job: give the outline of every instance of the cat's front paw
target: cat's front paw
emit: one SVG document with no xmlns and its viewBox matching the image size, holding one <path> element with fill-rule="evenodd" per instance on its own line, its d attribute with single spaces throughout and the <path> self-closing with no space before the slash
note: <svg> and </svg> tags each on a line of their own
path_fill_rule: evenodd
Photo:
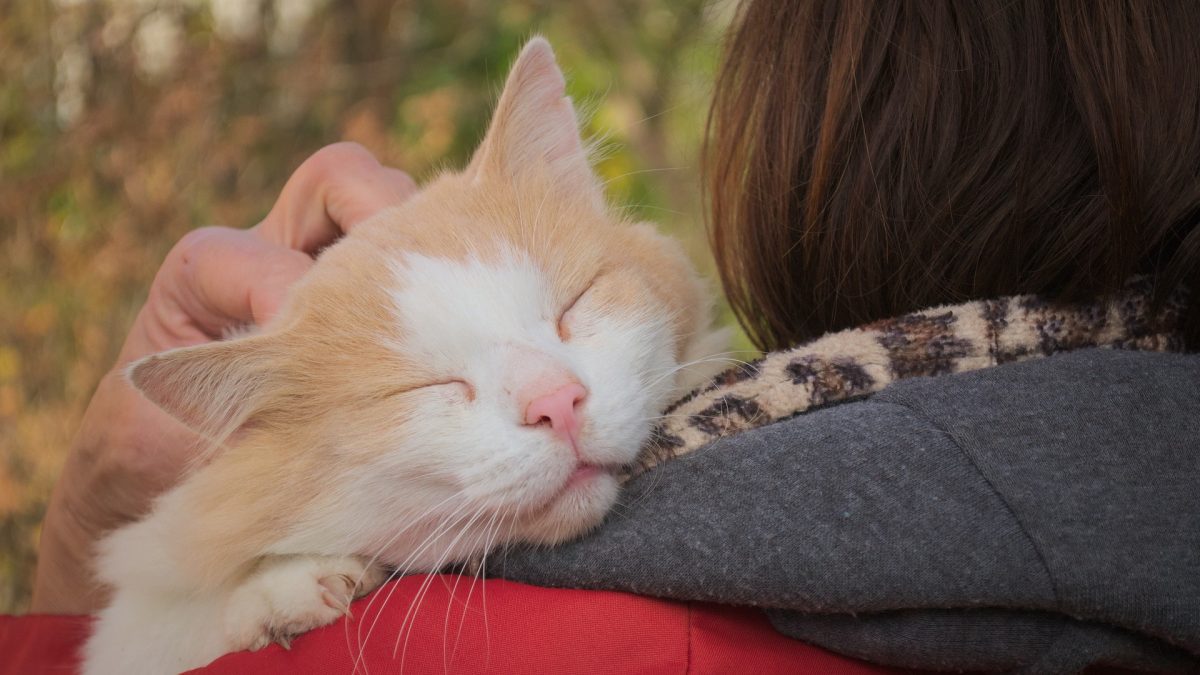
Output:
<svg viewBox="0 0 1200 675">
<path fill-rule="evenodd" d="M 288 649 L 292 638 L 314 628 L 329 624 L 348 614 L 351 601 L 377 588 L 386 578 L 386 572 L 379 566 L 368 567 L 362 559 L 356 557 L 298 556 L 265 559 L 231 594 L 225 610 L 225 631 L 231 650 L 257 650 L 274 641 Z"/>
</svg>

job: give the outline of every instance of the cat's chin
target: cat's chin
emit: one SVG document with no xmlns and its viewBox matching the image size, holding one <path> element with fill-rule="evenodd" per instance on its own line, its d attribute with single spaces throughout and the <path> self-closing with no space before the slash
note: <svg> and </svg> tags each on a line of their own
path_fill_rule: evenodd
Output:
<svg viewBox="0 0 1200 675">
<path fill-rule="evenodd" d="M 525 515 L 520 522 L 514 538 L 534 544 L 551 545 L 578 537 L 599 525 L 615 502 L 619 491 L 619 484 L 612 472 L 598 467 L 587 467 L 576 471 L 566 482 L 561 490 L 545 505 Z"/>
</svg>

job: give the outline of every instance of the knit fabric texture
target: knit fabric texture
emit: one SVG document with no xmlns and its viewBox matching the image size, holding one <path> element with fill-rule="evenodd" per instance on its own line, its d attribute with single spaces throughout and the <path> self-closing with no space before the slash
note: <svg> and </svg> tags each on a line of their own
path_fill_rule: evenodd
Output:
<svg viewBox="0 0 1200 675">
<path fill-rule="evenodd" d="M 1186 299 L 1184 292 L 1174 293 L 1159 309 L 1153 306 L 1150 280 L 1142 277 L 1131 280 L 1121 292 L 1106 298 L 1075 304 L 1054 304 L 1036 296 L 1019 296 L 937 307 L 831 334 L 793 349 L 770 353 L 761 359 L 733 367 L 669 408 L 637 462 L 623 477 L 627 479 L 726 436 L 788 418 L 809 409 L 869 395 L 902 378 L 960 373 L 1091 347 L 1176 352 L 1184 351 L 1184 341 L 1178 329 Z"/>
</svg>

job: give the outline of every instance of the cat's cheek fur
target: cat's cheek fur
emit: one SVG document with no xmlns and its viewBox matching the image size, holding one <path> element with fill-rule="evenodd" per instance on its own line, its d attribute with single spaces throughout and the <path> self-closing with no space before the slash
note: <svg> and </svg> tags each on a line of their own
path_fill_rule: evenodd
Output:
<svg viewBox="0 0 1200 675">
<path fill-rule="evenodd" d="M 619 493 L 619 485 L 614 475 L 603 473 L 588 478 L 586 482 L 574 487 L 539 511 L 527 515 L 515 527 L 512 534 L 513 540 L 538 545 L 553 545 L 581 536 L 599 525 L 617 500 Z"/>
</svg>

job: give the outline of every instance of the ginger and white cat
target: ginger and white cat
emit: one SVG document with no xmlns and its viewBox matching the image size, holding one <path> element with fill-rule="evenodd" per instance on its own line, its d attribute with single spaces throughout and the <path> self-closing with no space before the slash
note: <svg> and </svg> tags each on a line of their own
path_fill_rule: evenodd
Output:
<svg viewBox="0 0 1200 675">
<path fill-rule="evenodd" d="M 680 366 L 722 349 L 723 333 L 711 330 L 708 294 L 678 246 L 646 225 L 625 223 L 608 209 L 580 138 L 576 115 L 549 44 L 534 37 L 515 62 L 485 139 L 465 172 L 441 175 L 407 203 L 380 213 L 321 254 L 279 315 L 256 334 L 152 356 L 130 366 L 129 378 L 150 400 L 221 444 L 211 460 L 158 500 L 149 516 L 110 535 L 100 546 L 98 576 L 115 591 L 85 649 L 85 672 L 96 674 L 171 673 L 203 665 L 226 652 L 260 647 L 340 618 L 351 599 L 383 583 L 386 568 L 429 572 L 507 542 L 557 543 L 599 524 L 617 497 L 616 469 L 634 460 L 660 410 L 715 370 Z"/>
</svg>

